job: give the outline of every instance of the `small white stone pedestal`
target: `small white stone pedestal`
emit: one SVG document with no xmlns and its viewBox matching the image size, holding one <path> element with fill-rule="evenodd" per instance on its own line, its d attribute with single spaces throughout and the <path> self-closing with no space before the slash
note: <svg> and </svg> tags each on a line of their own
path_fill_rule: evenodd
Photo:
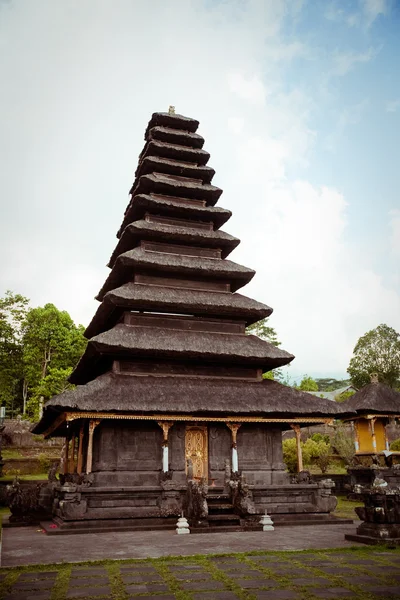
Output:
<svg viewBox="0 0 400 600">
<path fill-rule="evenodd" d="M 265 512 L 265 513 L 261 518 L 259 522 L 263 527 L 263 531 L 275 530 L 274 529 L 274 528 L 272 520 L 270 516 Z"/>
<path fill-rule="evenodd" d="M 182 517 L 178 519 L 177 523 L 176 532 L 178 534 L 190 534 L 189 524 L 186 518 L 182 516 Z"/>
</svg>

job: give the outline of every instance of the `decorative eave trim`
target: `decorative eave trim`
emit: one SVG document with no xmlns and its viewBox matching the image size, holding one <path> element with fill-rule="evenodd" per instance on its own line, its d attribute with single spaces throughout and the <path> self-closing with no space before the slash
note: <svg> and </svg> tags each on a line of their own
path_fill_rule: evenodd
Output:
<svg viewBox="0 0 400 600">
<path fill-rule="evenodd" d="M 43 432 L 43 436 L 47 437 L 59 427 L 64 421 L 69 422 L 80 419 L 101 419 L 124 420 L 163 421 L 176 421 L 215 422 L 221 422 L 225 423 L 229 422 L 238 423 L 304 423 L 331 424 L 335 417 L 304 417 L 282 418 L 257 417 L 245 416 L 210 417 L 206 416 L 180 415 L 168 414 L 170 415 L 152 414 L 145 415 L 124 413 L 90 412 L 62 412 L 48 429 Z"/>
</svg>

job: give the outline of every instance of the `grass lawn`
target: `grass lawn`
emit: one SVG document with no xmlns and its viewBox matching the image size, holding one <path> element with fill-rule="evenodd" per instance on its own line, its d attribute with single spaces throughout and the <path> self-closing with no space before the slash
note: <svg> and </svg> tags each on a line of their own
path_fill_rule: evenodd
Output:
<svg viewBox="0 0 400 600">
<path fill-rule="evenodd" d="M 352 501 L 347 500 L 346 496 L 337 496 L 338 502 L 335 512 L 333 514 L 338 517 L 347 518 L 358 519 L 358 518 L 353 508 L 360 506 L 364 506 L 362 502 L 358 502 Z"/>
<path fill-rule="evenodd" d="M 330 588 L 333 592 L 329 598 L 347 597 L 372 600 L 385 597 L 398 597 L 398 579 L 400 575 L 400 551 L 379 547 L 358 547 L 334 550 L 283 552 L 253 552 L 218 555 L 198 555 L 187 557 L 170 557 L 166 558 L 49 565 L 4 569 L 0 569 L 0 598 L 15 591 L 19 598 L 45 595 L 51 600 L 63 600 L 79 596 L 80 600 L 93 598 L 119 600 L 154 598 L 175 598 L 179 600 L 234 598 L 249 600 L 265 597 L 289 598 L 291 593 L 298 600 L 307 600 L 329 597 L 323 594 Z M 367 578 L 372 578 L 372 583 L 364 583 Z"/>
</svg>

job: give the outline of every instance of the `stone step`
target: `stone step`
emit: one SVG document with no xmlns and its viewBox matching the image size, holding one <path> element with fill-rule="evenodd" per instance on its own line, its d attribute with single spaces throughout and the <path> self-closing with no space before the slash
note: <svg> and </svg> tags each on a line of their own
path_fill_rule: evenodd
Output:
<svg viewBox="0 0 400 600">
<path fill-rule="evenodd" d="M 213 533 L 236 532 L 257 531 L 261 531 L 262 527 L 258 525 L 253 526 L 249 526 L 243 527 L 239 525 L 230 525 L 216 526 L 212 525 L 214 526 L 204 527 L 192 528 L 191 531 L 192 534 Z"/>
<path fill-rule="evenodd" d="M 227 511 L 225 510 L 233 511 L 233 505 L 230 503 L 224 503 L 216 504 L 218 503 L 214 504 L 208 504 L 209 512 L 212 511 L 212 512 L 217 511 Z"/>
<path fill-rule="evenodd" d="M 208 521 L 215 522 L 222 522 L 233 521 L 240 522 L 240 516 L 232 513 L 228 514 L 214 514 L 208 515 Z"/>
</svg>

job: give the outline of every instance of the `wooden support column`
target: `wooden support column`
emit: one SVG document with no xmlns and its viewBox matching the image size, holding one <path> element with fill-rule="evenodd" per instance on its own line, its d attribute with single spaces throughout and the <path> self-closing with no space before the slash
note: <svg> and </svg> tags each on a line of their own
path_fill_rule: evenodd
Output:
<svg viewBox="0 0 400 600">
<path fill-rule="evenodd" d="M 86 472 L 87 474 L 91 473 L 92 469 L 93 453 L 93 439 L 94 431 L 97 426 L 100 422 L 100 420 L 91 419 L 89 422 L 89 433 L 88 442 L 87 457 Z"/>
<path fill-rule="evenodd" d="M 297 464 L 298 472 L 304 471 L 303 470 L 303 460 L 302 456 L 301 439 L 301 429 L 299 425 L 297 424 L 291 424 L 291 427 L 294 431 L 296 436 L 297 458 Z"/>
<path fill-rule="evenodd" d="M 69 448 L 69 437 L 68 434 L 65 438 L 64 448 L 63 463 L 63 474 L 67 474 L 68 472 Z"/>
<path fill-rule="evenodd" d="M 355 453 L 359 452 L 360 448 L 358 430 L 357 423 L 356 423 L 353 421 L 351 421 L 351 428 L 353 433 L 354 441 Z"/>
<path fill-rule="evenodd" d="M 386 451 L 388 451 L 390 450 L 390 446 L 389 439 L 387 433 L 387 427 L 388 423 L 387 422 L 384 426 L 384 431 L 385 443 L 385 447 Z"/>
<path fill-rule="evenodd" d="M 376 438 L 375 429 L 374 425 L 375 425 L 376 418 L 371 418 L 370 421 L 370 428 L 372 440 L 372 444 L 373 450 L 375 453 L 377 450 Z"/>
<path fill-rule="evenodd" d="M 233 473 L 237 473 L 239 469 L 238 463 L 237 440 L 237 433 L 242 423 L 225 423 L 231 431 L 232 435 L 232 465 L 231 469 Z"/>
<path fill-rule="evenodd" d="M 162 469 L 165 473 L 169 471 L 169 455 L 168 440 L 169 430 L 175 422 L 164 422 L 166 421 L 161 422 L 157 421 L 157 423 L 161 428 L 163 432 L 163 441 L 162 446 L 163 450 Z"/>
<path fill-rule="evenodd" d="M 78 453 L 77 466 L 77 472 L 78 474 L 82 474 L 83 461 L 83 449 L 84 431 L 84 427 L 85 423 L 82 421 L 80 428 L 79 435 Z"/>
<path fill-rule="evenodd" d="M 75 433 L 72 434 L 71 443 L 71 448 L 70 452 L 69 465 L 68 472 L 70 473 L 74 473 L 75 469 L 75 451 L 76 437 Z"/>
</svg>

